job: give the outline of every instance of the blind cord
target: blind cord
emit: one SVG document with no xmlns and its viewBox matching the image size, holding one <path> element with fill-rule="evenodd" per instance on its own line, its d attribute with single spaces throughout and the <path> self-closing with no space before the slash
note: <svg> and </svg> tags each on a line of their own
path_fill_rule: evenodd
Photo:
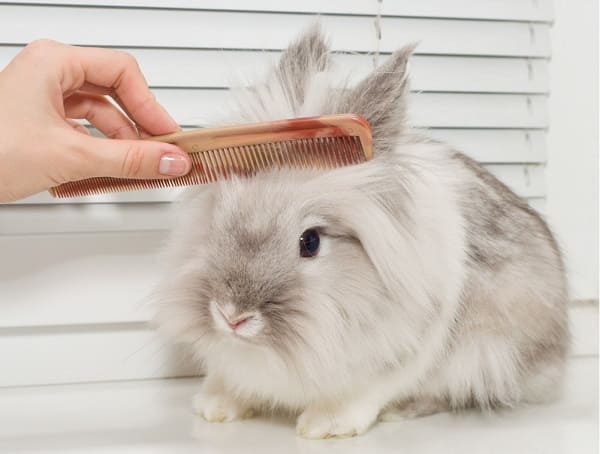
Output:
<svg viewBox="0 0 600 454">
<path fill-rule="evenodd" d="M 382 33 L 381 28 L 381 18 L 382 0 L 377 0 L 377 11 L 374 23 L 376 39 L 376 46 L 374 55 L 373 60 L 373 65 L 375 69 L 378 65 L 378 61 L 380 52 L 380 45 Z"/>
</svg>

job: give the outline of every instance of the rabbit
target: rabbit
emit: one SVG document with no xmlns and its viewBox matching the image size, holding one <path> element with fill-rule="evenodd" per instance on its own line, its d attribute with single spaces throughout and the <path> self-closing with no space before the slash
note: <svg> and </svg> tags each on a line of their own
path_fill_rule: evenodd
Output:
<svg viewBox="0 0 600 454">
<path fill-rule="evenodd" d="M 408 61 L 414 46 L 401 48 L 357 85 L 341 88 L 331 82 L 332 55 L 320 26 L 314 26 L 290 45 L 264 82 L 238 91 L 230 122 L 247 122 L 336 113 L 362 114 L 373 128 L 374 159 L 365 163 L 327 171 L 286 169 L 264 171 L 250 178 L 236 178 L 193 189 L 186 197 L 164 254 L 170 270 L 153 291 L 158 329 L 175 340 L 188 344 L 207 373 L 192 406 L 207 421 L 222 422 L 245 418 L 257 412 L 283 412 L 296 416 L 296 434 L 306 438 L 349 437 L 365 433 L 375 422 L 471 408 L 485 410 L 548 401 L 559 395 L 570 341 L 565 270 L 557 244 L 544 220 L 529 205 L 472 159 L 446 145 L 412 132 L 407 119 Z"/>
</svg>

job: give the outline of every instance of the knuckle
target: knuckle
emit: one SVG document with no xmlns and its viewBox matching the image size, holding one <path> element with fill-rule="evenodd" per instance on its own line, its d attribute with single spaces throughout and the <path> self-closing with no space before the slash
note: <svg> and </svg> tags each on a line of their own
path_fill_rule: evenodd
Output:
<svg viewBox="0 0 600 454">
<path fill-rule="evenodd" d="M 38 61 L 41 59 L 52 61 L 56 64 L 62 64 L 66 61 L 69 61 L 68 56 L 68 52 L 69 46 L 66 45 L 59 42 L 44 38 L 33 41 L 26 46 L 22 52 L 24 56 L 32 61 Z M 48 65 L 43 68 L 47 71 L 51 69 L 52 65 Z"/>
<path fill-rule="evenodd" d="M 128 52 L 118 50 L 120 51 L 117 51 L 125 66 L 125 67 L 137 69 L 139 66 L 137 60 L 133 55 Z"/>
<path fill-rule="evenodd" d="M 50 51 L 54 50 L 61 46 L 59 42 L 48 39 L 42 38 L 43 39 L 38 39 L 31 42 L 27 45 L 25 49 L 28 53 L 35 54 L 46 54 Z"/>
<path fill-rule="evenodd" d="M 144 152 L 142 148 L 137 144 L 130 144 L 126 149 L 122 164 L 121 170 L 121 174 L 125 176 L 131 177 L 135 177 L 140 176 L 141 171 L 143 167 L 144 156 Z"/>
<path fill-rule="evenodd" d="M 45 38 L 41 38 L 33 41 L 29 43 L 27 47 L 32 48 L 39 49 L 37 48 L 45 49 L 59 45 L 61 44 L 59 42 L 49 39 Z"/>
</svg>

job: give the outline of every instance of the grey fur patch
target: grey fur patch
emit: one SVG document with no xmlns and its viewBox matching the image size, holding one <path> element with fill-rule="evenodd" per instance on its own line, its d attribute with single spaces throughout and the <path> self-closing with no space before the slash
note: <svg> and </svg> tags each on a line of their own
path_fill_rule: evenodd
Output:
<svg viewBox="0 0 600 454">
<path fill-rule="evenodd" d="M 406 131 L 406 97 L 409 91 L 408 62 L 416 46 L 415 44 L 406 46 L 392 54 L 384 64 L 374 70 L 372 74 L 362 81 L 354 88 L 348 90 L 336 105 L 336 111 L 355 113 L 364 117 L 372 127 L 374 150 L 381 153 L 390 151 L 397 143 L 399 136 Z"/>
<path fill-rule="evenodd" d="M 533 233 L 540 236 L 550 244 L 556 254 L 559 254 L 558 247 L 545 221 L 528 204 L 477 162 L 461 153 L 455 152 L 452 157 L 461 162 L 476 178 L 465 182 L 463 192 L 463 209 L 468 223 L 467 235 L 469 242 L 469 254 L 475 263 L 494 269 L 502 264 L 509 253 L 526 249 L 529 236 Z M 494 242 L 504 243 L 506 247 L 489 247 Z"/>
<path fill-rule="evenodd" d="M 316 72 L 324 71 L 329 65 L 330 61 L 330 51 L 326 40 L 323 35 L 320 25 L 317 23 L 311 27 L 297 40 L 288 46 L 281 58 L 277 67 L 276 72 L 280 85 L 287 88 L 289 99 L 296 109 L 304 102 L 305 94 L 305 90 L 309 82 L 310 77 Z"/>
</svg>

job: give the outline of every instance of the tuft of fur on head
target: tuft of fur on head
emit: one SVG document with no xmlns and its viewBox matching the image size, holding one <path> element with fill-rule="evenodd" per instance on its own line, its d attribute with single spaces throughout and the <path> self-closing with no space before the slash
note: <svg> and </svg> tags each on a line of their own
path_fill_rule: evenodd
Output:
<svg viewBox="0 0 600 454">
<path fill-rule="evenodd" d="M 332 71 L 333 59 L 326 40 L 319 25 L 315 24 L 284 52 L 278 65 L 265 82 L 235 91 L 235 114 L 232 120 L 242 122 L 268 121 L 289 118 L 342 113 L 353 113 L 363 116 L 372 127 L 373 143 L 375 153 L 389 151 L 396 145 L 399 135 L 408 132 L 406 117 L 406 99 L 409 89 L 408 61 L 416 46 L 415 44 L 408 45 L 395 52 L 368 77 L 354 87 L 335 85 Z"/>
<path fill-rule="evenodd" d="M 566 317 L 566 284 L 560 255 L 545 222 L 511 191 L 478 164 L 442 144 L 425 143 L 412 137 L 405 117 L 408 86 L 408 60 L 415 46 L 403 47 L 355 87 L 336 88 L 330 81 L 331 54 L 319 26 L 315 26 L 287 49 L 265 82 L 235 92 L 237 103 L 230 122 L 260 121 L 336 113 L 355 113 L 367 118 L 373 130 L 375 158 L 366 163 L 326 172 L 286 169 L 264 172 L 249 179 L 234 179 L 190 190 L 168 249 L 169 274 L 153 293 L 159 307 L 158 324 L 166 333 L 191 345 L 208 372 L 202 413 L 210 420 L 209 400 L 216 396 L 238 411 L 248 406 L 304 411 L 298 422 L 299 432 L 307 436 L 344 435 L 338 422 L 352 420 L 350 433 L 362 433 L 382 410 L 410 400 L 422 412 L 440 411 L 450 408 L 508 406 L 549 395 L 561 379 L 569 338 Z M 305 231 L 317 231 L 321 241 L 315 257 L 302 257 L 299 240 Z M 322 430 L 314 427 L 316 421 L 334 421 L 337 426 Z"/>
</svg>

